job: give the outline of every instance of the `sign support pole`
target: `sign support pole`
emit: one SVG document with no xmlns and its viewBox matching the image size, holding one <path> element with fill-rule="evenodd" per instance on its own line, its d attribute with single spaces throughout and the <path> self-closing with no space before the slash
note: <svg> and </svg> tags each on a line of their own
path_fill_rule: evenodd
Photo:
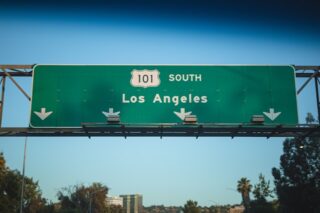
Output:
<svg viewBox="0 0 320 213">
<path fill-rule="evenodd" d="M 319 125 L 320 123 L 320 105 L 319 90 L 319 86 L 318 77 L 315 77 L 315 83 L 316 97 L 317 105 L 318 119 Z"/>
<path fill-rule="evenodd" d="M 1 92 L 0 108 L 0 127 L 2 127 L 2 120 L 3 114 L 4 100 L 5 88 L 6 78 L 7 77 L 3 76 L 1 81 L 0 84 L 2 83 Z"/>
<path fill-rule="evenodd" d="M 26 157 L 27 145 L 27 141 L 28 137 L 25 137 L 24 150 L 23 166 L 22 174 L 22 178 L 21 193 L 20 208 L 20 213 L 23 213 L 23 209 L 24 197 L 25 179 L 25 171 Z"/>
</svg>

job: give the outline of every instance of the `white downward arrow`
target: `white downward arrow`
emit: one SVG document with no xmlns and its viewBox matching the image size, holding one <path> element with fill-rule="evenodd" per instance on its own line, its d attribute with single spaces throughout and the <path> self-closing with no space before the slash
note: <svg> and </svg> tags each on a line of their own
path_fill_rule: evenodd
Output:
<svg viewBox="0 0 320 213">
<path fill-rule="evenodd" d="M 107 117 L 117 115 L 121 114 L 120 113 L 120 111 L 116 112 L 115 113 L 113 108 L 109 108 L 109 111 L 108 112 L 102 111 L 103 114 Z"/>
<path fill-rule="evenodd" d="M 41 120 L 45 120 L 47 117 L 53 113 L 52 111 L 48 112 L 46 112 L 46 108 L 41 108 L 41 112 L 38 112 L 34 111 L 34 112 Z"/>
<path fill-rule="evenodd" d="M 274 112 L 274 108 L 270 108 L 269 111 L 270 112 L 263 112 L 269 119 L 273 121 L 274 120 L 282 113 L 280 112 Z"/>
<path fill-rule="evenodd" d="M 181 108 L 180 111 L 181 112 L 176 112 L 174 111 L 175 114 L 182 120 L 184 120 L 186 115 L 189 115 L 193 112 L 189 111 L 191 112 L 185 112 L 185 108 Z"/>
</svg>

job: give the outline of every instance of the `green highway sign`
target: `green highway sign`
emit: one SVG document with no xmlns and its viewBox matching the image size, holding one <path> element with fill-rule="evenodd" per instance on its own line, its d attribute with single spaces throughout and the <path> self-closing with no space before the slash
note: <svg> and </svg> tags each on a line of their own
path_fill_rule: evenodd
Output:
<svg viewBox="0 0 320 213">
<path fill-rule="evenodd" d="M 297 104 L 295 82 L 295 71 L 292 66 L 226 65 L 36 65 L 33 69 L 33 84 L 30 123 L 32 128 L 53 127 L 80 127 L 82 123 L 97 123 L 106 122 L 108 118 L 118 114 L 122 123 L 140 124 L 163 123 L 181 123 L 187 115 L 195 115 L 200 123 L 250 123 L 253 115 L 263 116 L 265 124 L 275 124 L 293 125 L 298 123 Z"/>
</svg>

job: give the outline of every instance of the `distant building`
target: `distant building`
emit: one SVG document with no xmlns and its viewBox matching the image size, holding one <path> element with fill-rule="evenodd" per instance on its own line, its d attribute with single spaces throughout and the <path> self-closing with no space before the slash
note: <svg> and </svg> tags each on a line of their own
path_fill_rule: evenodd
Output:
<svg viewBox="0 0 320 213">
<path fill-rule="evenodd" d="M 243 205 L 239 205 L 237 206 L 233 206 L 233 207 L 229 209 L 229 213 L 243 213 L 245 211 L 245 207 Z"/>
<path fill-rule="evenodd" d="M 121 198 L 123 198 L 123 206 L 125 213 L 142 213 L 143 211 L 143 202 L 142 195 L 137 194 L 135 195 L 120 195 Z"/>
<path fill-rule="evenodd" d="M 112 205 L 116 206 L 120 206 L 123 207 L 123 198 L 118 196 L 113 196 L 111 197 L 107 197 L 106 202 L 107 206 L 112 206 Z"/>
</svg>

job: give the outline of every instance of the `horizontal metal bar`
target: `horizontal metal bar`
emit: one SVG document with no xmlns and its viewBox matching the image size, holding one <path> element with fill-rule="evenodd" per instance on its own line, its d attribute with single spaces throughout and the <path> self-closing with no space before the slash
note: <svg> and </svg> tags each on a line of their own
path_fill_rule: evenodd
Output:
<svg viewBox="0 0 320 213">
<path fill-rule="evenodd" d="M 247 136 L 256 137 L 303 137 L 306 135 L 309 137 L 320 137 L 320 125 L 307 125 L 295 127 L 271 127 L 257 126 L 243 127 L 239 128 L 238 126 L 226 127 L 211 127 L 201 126 L 200 129 L 198 125 L 190 126 L 165 127 L 161 126 L 156 127 L 154 126 L 150 127 L 128 126 L 118 125 L 120 126 L 93 127 L 77 128 L 40 128 L 36 129 L 30 128 L 0 128 L 0 137 L 15 137 L 19 136 L 38 137 L 45 137 L 49 136 L 64 137 L 74 136 L 87 137 L 133 137 L 137 136 L 158 137 L 173 137 L 177 136 L 184 137 L 210 137 L 214 136 L 219 137 L 249 137 Z"/>
<path fill-rule="evenodd" d="M 22 65 L 20 64 L 16 65 L 12 64 L 0 64 L 0 68 L 9 69 L 32 69 L 35 64 L 29 65 L 31 64 L 26 65 Z M 294 70 L 320 70 L 320 66 L 310 65 L 294 65 L 292 66 L 296 69 Z"/>
<path fill-rule="evenodd" d="M 296 71 L 297 70 L 320 70 L 320 66 L 302 66 L 296 65 L 298 66 L 294 65 L 293 65 Z"/>
<path fill-rule="evenodd" d="M 32 75 L 32 71 L 26 72 L 12 72 L 8 71 L 8 72 L 11 76 L 18 77 L 31 77 Z M 296 77 L 305 78 L 312 76 L 314 73 L 315 72 L 309 73 L 311 72 L 303 73 L 298 73 L 297 71 L 296 76 Z M 5 76 L 6 74 L 0 71 L 0 76 Z M 319 72 L 316 76 L 316 77 L 320 77 L 320 73 Z"/>
<path fill-rule="evenodd" d="M 9 69 L 13 70 L 18 69 L 30 69 L 30 71 L 28 72 L 8 72 L 11 76 L 15 76 L 24 77 L 32 76 L 32 69 L 34 65 L 0 65 L 0 69 Z M 319 70 L 320 72 L 320 66 L 294 66 L 294 67 L 296 71 L 305 70 L 312 70 L 313 72 L 307 72 L 301 73 L 303 72 L 298 72 L 296 73 L 296 77 L 310 77 L 314 72 L 315 70 Z M 0 76 L 5 76 L 5 73 L 0 72 Z M 316 75 L 316 77 L 320 77 L 320 73 Z"/>
<path fill-rule="evenodd" d="M 0 69 L 32 69 L 34 65 L 0 65 Z"/>
<path fill-rule="evenodd" d="M 315 76 L 314 73 L 315 72 L 309 72 L 307 73 L 296 73 L 296 77 L 301 78 L 310 78 L 311 76 L 316 77 L 320 77 L 320 72 L 316 72 Z"/>
<path fill-rule="evenodd" d="M 7 74 L 8 72 L 10 76 L 17 77 L 31 77 L 32 75 L 32 71 L 28 72 L 14 72 L 8 71 Z M 4 73 L 5 72 L 0 71 L 0 76 L 2 77 L 7 75 Z M 1 67 L 0 69 L 1 70 Z"/>
<path fill-rule="evenodd" d="M 0 64 L 0 68 L 3 69 L 32 69 L 34 65 L 35 64 L 31 65 L 17 65 L 9 64 L 11 65 L 2 64 L 1 66 Z M 308 66 L 294 65 L 292 66 L 296 69 L 294 70 L 320 70 L 320 66 L 312 66 L 314 65 Z"/>
</svg>

